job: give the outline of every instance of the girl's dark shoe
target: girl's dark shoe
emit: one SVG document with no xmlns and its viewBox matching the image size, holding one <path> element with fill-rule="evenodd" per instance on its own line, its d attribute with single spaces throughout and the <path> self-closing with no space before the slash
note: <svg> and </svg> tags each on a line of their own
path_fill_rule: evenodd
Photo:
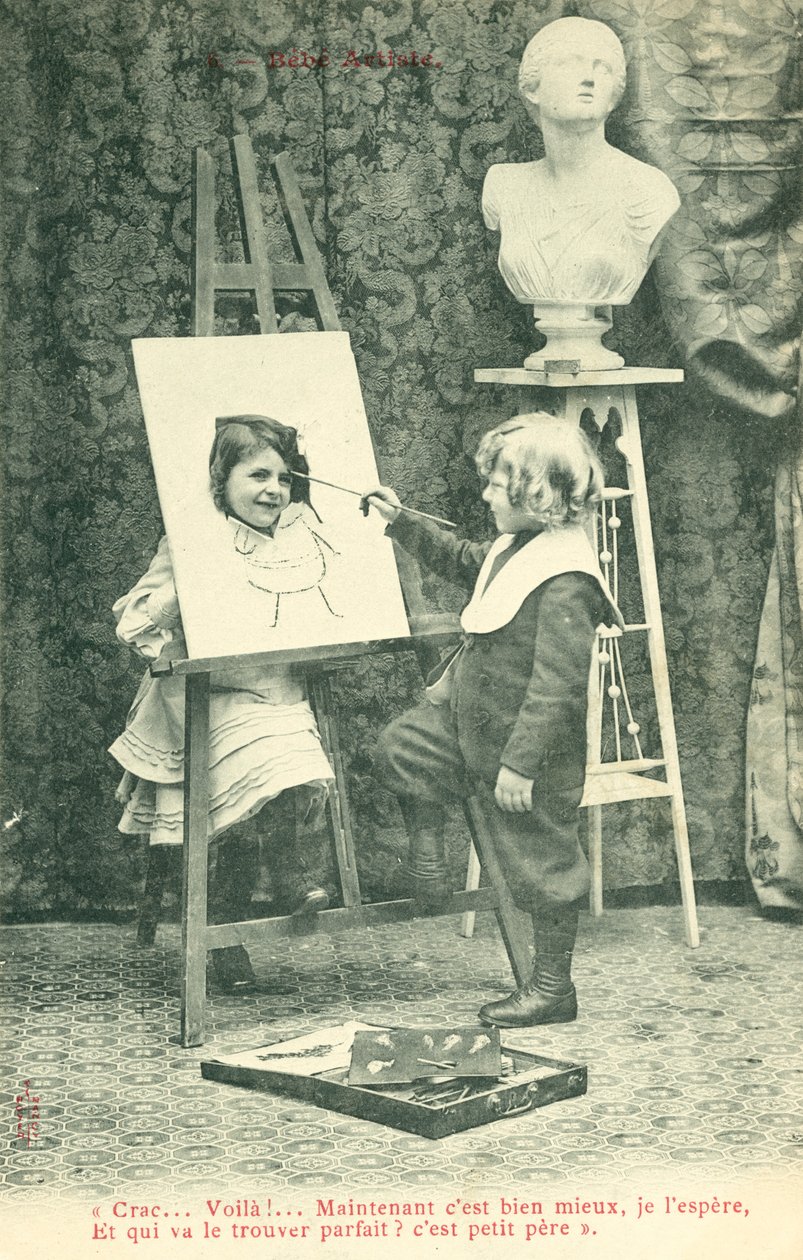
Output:
<svg viewBox="0 0 803 1260">
<path fill-rule="evenodd" d="M 296 987 L 278 982 L 260 982 L 254 972 L 247 952 L 242 945 L 211 950 L 212 962 L 218 986 L 223 993 L 240 996 L 259 995 L 283 996 L 291 994 L 296 991 Z"/>
<path fill-rule="evenodd" d="M 330 901 L 327 891 L 322 887 L 313 887 L 304 892 L 299 903 L 290 913 L 296 916 L 308 915 L 325 910 L 329 907 Z"/>
<path fill-rule="evenodd" d="M 228 947 L 211 950 L 213 967 L 219 988 L 225 993 L 237 993 L 244 994 L 256 992 L 260 989 L 247 952 L 242 945 Z"/>
<path fill-rule="evenodd" d="M 328 908 L 330 903 L 329 892 L 316 881 L 310 865 L 303 854 L 297 852 L 293 854 L 281 854 L 275 865 L 275 876 L 273 910 L 275 914 L 300 916 L 309 915 Z"/>
</svg>

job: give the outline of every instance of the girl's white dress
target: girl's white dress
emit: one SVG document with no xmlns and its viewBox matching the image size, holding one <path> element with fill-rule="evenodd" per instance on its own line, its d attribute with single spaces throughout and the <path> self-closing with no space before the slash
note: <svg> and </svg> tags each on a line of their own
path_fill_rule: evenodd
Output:
<svg viewBox="0 0 803 1260">
<path fill-rule="evenodd" d="M 209 837 L 215 836 L 259 811 L 262 805 L 286 789 L 308 783 L 321 784 L 333 778 L 302 683 L 287 666 L 259 666 L 245 672 L 223 671 L 212 673 L 210 705 Z M 184 708 L 184 679 L 180 676 L 153 677 L 146 672 L 127 718 L 126 728 L 108 750 L 126 772 L 116 793 L 125 807 L 118 829 L 127 834 L 148 833 L 152 844 L 181 843 L 183 838 Z M 162 537 L 157 553 L 144 577 L 113 606 L 119 639 L 149 661 L 157 660 L 164 650 L 176 659 L 186 655 L 180 619 L 175 609 L 175 587 L 167 539 Z"/>
</svg>

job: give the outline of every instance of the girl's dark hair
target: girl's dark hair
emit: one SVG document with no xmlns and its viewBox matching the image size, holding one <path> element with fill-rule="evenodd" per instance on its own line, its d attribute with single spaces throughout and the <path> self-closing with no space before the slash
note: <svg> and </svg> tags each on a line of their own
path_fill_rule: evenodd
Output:
<svg viewBox="0 0 803 1260">
<path fill-rule="evenodd" d="M 211 491 L 214 504 L 222 513 L 227 511 L 225 491 L 229 475 L 236 464 L 265 448 L 271 448 L 281 457 L 290 472 L 309 473 L 309 466 L 305 457 L 298 451 L 298 435 L 295 429 L 267 416 L 259 415 L 237 415 L 216 418 L 216 431 L 209 460 Z M 291 477 L 290 502 L 304 502 L 311 506 L 309 482 L 301 477 Z"/>
</svg>

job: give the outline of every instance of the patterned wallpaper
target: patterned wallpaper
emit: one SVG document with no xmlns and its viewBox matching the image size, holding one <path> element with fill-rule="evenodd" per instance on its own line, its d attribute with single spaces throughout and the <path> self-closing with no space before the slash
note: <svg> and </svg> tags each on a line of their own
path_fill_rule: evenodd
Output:
<svg viewBox="0 0 803 1260">
<path fill-rule="evenodd" d="M 22 805 L 24 821 L 3 835 L 3 866 L 13 914 L 77 913 L 131 907 L 141 880 L 144 852 L 116 834 L 115 766 L 105 753 L 134 695 L 140 668 L 114 638 L 110 605 L 144 571 L 161 530 L 130 350 L 131 337 L 189 335 L 190 170 L 193 147 L 203 144 L 226 169 L 226 137 L 247 131 L 255 148 L 272 251 L 287 251 L 268 177 L 270 155 L 285 149 L 294 163 L 341 317 L 351 335 L 384 476 L 409 502 L 485 531 L 471 457 L 479 432 L 516 408 L 512 395 L 472 383 L 475 365 L 516 365 L 531 346 L 530 315 L 511 300 L 495 268 L 495 241 L 482 227 L 478 193 L 490 163 L 540 156 L 540 140 L 516 99 L 516 68 L 524 43 L 546 19 L 573 11 L 607 20 L 623 38 L 630 61 L 629 90 L 609 129 L 614 142 L 672 174 L 685 198 L 659 266 L 613 331 L 629 363 L 687 365 L 686 385 L 648 391 L 641 413 L 695 872 L 707 880 L 742 878 L 744 727 L 757 627 L 771 549 L 771 475 L 789 426 L 797 227 L 788 206 L 790 131 L 781 117 L 792 103 L 794 11 L 788 3 L 627 0 L 569 5 L 536 0 L 261 1 L 50 0 L 38 6 L 7 0 L 4 33 L 3 363 L 5 428 L 3 818 Z M 379 725 L 415 697 L 420 682 L 412 657 L 364 663 L 338 685 L 366 892 L 398 892 L 399 822 L 394 803 L 371 781 L 371 747 Z M 615 885 L 671 882 L 675 861 L 665 816 L 628 806 L 608 827 L 606 878 Z M 365 55 L 388 50 L 434 64 L 363 65 Z M 227 204 L 220 222 L 223 256 L 237 256 Z M 318 60 L 327 48 L 328 66 L 281 66 L 281 56 Z M 429 582 L 426 591 L 435 604 L 449 599 Z"/>
</svg>

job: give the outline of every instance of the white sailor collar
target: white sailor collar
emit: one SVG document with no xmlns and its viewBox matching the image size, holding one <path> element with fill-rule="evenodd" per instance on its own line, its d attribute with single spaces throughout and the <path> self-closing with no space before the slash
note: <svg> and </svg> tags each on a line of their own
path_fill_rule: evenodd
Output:
<svg viewBox="0 0 803 1260">
<path fill-rule="evenodd" d="M 501 628 L 512 620 L 529 594 L 550 579 L 563 573 L 578 572 L 585 573 L 594 578 L 611 606 L 617 621 L 621 621 L 621 616 L 600 570 L 598 560 L 585 529 L 579 525 L 570 525 L 559 529 L 543 531 L 519 549 L 502 567 L 489 584 L 489 578 L 495 559 L 513 544 L 514 534 L 501 534 L 491 547 L 483 563 L 470 601 L 461 614 L 461 625 L 465 633 L 489 633 Z"/>
</svg>

